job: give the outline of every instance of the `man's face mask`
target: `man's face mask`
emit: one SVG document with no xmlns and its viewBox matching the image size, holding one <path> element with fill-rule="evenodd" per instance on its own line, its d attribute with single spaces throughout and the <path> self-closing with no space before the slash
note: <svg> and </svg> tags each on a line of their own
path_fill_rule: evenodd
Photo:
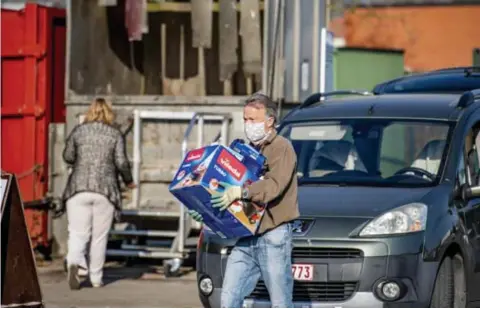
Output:
<svg viewBox="0 0 480 309">
<path fill-rule="evenodd" d="M 260 141 L 265 138 L 267 134 L 265 131 L 265 122 L 260 122 L 256 123 L 252 122 L 246 122 L 245 125 L 245 134 L 248 139 L 253 143 L 259 142 Z"/>
<path fill-rule="evenodd" d="M 245 134 L 249 141 L 255 144 L 259 144 L 266 138 L 270 131 L 272 127 L 274 122 L 274 118 L 268 116 L 264 107 L 260 107 L 253 105 L 247 105 L 244 109 L 244 128 Z"/>
</svg>

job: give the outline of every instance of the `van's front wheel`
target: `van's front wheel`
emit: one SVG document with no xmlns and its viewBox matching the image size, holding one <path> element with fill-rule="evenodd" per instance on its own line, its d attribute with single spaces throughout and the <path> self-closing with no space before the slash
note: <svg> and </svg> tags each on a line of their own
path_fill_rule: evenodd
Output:
<svg viewBox="0 0 480 309">
<path fill-rule="evenodd" d="M 452 259 L 453 272 L 454 276 L 454 299 L 453 308 L 465 308 L 467 304 L 466 297 L 467 299 L 466 286 L 467 288 L 465 270 L 463 257 L 457 253 Z"/>
<path fill-rule="evenodd" d="M 466 307 L 466 285 L 463 258 L 458 253 L 452 257 L 448 256 L 445 257 L 440 266 L 436 279 L 430 307 L 435 308 L 439 308 Z"/>
<path fill-rule="evenodd" d="M 435 308 L 450 308 L 453 306 L 454 292 L 454 286 L 453 265 L 451 256 L 446 256 L 441 264 L 435 281 L 433 294 L 430 307 Z"/>
</svg>

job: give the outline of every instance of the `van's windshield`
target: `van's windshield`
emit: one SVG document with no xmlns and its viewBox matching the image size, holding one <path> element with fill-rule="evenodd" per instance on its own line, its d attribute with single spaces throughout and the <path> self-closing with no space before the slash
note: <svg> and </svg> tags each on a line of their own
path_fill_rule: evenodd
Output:
<svg viewBox="0 0 480 309">
<path fill-rule="evenodd" d="M 384 119 L 347 119 L 343 120 L 288 124 L 281 129 L 280 134 L 290 140 L 296 152 L 298 161 L 297 174 L 300 185 L 312 184 L 353 185 L 403 187 L 431 186 L 437 183 L 445 156 L 451 124 L 445 122 L 423 121 L 411 121 Z"/>
</svg>

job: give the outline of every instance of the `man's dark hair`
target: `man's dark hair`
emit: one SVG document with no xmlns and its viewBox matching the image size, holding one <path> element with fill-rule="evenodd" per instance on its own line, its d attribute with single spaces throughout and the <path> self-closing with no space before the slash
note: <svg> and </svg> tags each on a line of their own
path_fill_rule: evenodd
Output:
<svg viewBox="0 0 480 309">
<path fill-rule="evenodd" d="M 267 117 L 271 117 L 274 119 L 274 123 L 276 123 L 277 119 L 277 105 L 266 95 L 259 93 L 255 93 L 248 98 L 246 99 L 244 107 L 245 106 L 252 106 L 256 108 L 265 108 Z"/>
</svg>

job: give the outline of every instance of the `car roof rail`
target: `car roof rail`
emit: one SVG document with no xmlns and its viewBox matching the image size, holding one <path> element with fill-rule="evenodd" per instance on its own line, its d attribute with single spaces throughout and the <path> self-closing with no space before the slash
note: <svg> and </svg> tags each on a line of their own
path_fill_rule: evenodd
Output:
<svg viewBox="0 0 480 309">
<path fill-rule="evenodd" d="M 463 93 L 458 101 L 457 106 L 458 108 L 462 108 L 462 109 L 467 107 L 474 103 L 476 99 L 477 100 L 480 99 L 480 89 L 472 89 L 474 90 L 467 91 Z"/>
<path fill-rule="evenodd" d="M 322 98 L 325 98 L 340 95 L 361 95 L 365 96 L 374 94 L 369 91 L 365 90 L 336 90 L 338 91 L 334 91 L 322 93 L 315 93 L 311 95 L 302 103 L 298 106 L 289 111 L 283 118 L 284 119 L 288 118 L 293 112 L 304 108 L 312 105 L 321 101 Z"/>
<path fill-rule="evenodd" d="M 301 109 L 305 108 L 321 101 L 322 98 L 326 98 L 334 96 L 347 95 L 361 95 L 365 96 L 374 94 L 369 91 L 365 90 L 336 90 L 338 91 L 334 91 L 322 93 L 315 93 L 309 96 L 298 108 Z"/>
<path fill-rule="evenodd" d="M 460 67 L 457 67 L 445 68 L 432 71 L 426 73 L 432 73 L 445 72 L 462 70 L 467 77 L 475 74 L 476 76 L 479 72 L 480 74 L 480 66 L 464 66 Z"/>
</svg>

